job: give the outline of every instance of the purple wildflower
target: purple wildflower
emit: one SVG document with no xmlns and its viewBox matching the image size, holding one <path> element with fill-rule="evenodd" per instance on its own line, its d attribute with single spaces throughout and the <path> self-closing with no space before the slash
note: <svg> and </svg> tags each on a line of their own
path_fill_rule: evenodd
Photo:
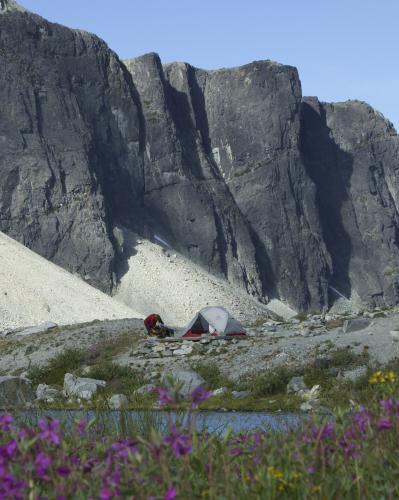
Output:
<svg viewBox="0 0 399 500">
<path fill-rule="evenodd" d="M 175 426 L 172 429 L 170 434 L 164 438 L 164 442 L 170 445 L 176 457 L 178 457 L 189 454 L 192 449 L 192 445 L 190 436 L 182 434 L 178 432 Z"/>
<path fill-rule="evenodd" d="M 76 424 L 76 427 L 80 436 L 84 436 L 86 435 L 87 425 L 88 424 L 87 419 L 86 420 L 83 416 Z"/>
<path fill-rule="evenodd" d="M 390 416 L 392 413 L 395 407 L 395 402 L 393 398 L 387 398 L 389 399 L 379 401 L 380 406 L 385 412 L 387 416 Z"/>
<path fill-rule="evenodd" d="M 230 450 L 229 449 L 229 454 L 233 456 L 238 456 L 242 454 L 243 454 L 243 450 L 241 448 L 237 447 L 235 448 L 234 448 Z"/>
<path fill-rule="evenodd" d="M 191 402 L 192 408 L 197 408 L 201 402 L 202 402 L 208 399 L 213 395 L 212 391 L 206 391 L 203 387 L 199 386 L 192 391 L 191 396 Z"/>
<path fill-rule="evenodd" d="M 59 475 L 65 477 L 69 476 L 71 473 L 71 469 L 69 467 L 63 466 L 61 466 L 56 469 L 56 470 Z"/>
<path fill-rule="evenodd" d="M 159 396 L 158 404 L 162 406 L 164 406 L 170 404 L 174 402 L 174 400 L 167 390 L 167 389 L 161 387 L 157 388 L 157 389 Z"/>
<path fill-rule="evenodd" d="M 359 431 L 363 433 L 367 431 L 370 427 L 371 423 L 371 414 L 363 407 L 361 407 L 360 411 L 354 414 L 352 418 L 353 421 Z"/>
<path fill-rule="evenodd" d="M 12 474 L 7 474 L 2 480 L 0 484 L 0 499 L 6 499 L 21 500 L 25 497 L 22 494 L 22 492 L 25 487 L 25 483 L 16 479 Z"/>
<path fill-rule="evenodd" d="M 5 432 L 9 432 L 11 429 L 11 425 L 13 422 L 13 417 L 10 415 L 4 415 L 0 416 L 0 430 Z"/>
<path fill-rule="evenodd" d="M 49 479 L 46 475 L 49 468 L 52 463 L 52 461 L 50 457 L 43 452 L 40 452 L 37 456 L 35 460 L 35 465 L 36 475 L 37 475 L 39 479 Z"/>
<path fill-rule="evenodd" d="M 177 494 L 176 489 L 175 487 L 170 487 L 172 488 L 169 488 L 165 495 L 164 500 L 174 500 L 176 498 Z"/>
<path fill-rule="evenodd" d="M 60 438 L 58 433 L 60 424 L 58 420 L 52 419 L 39 419 L 38 425 L 42 432 L 39 435 L 40 439 L 45 440 L 56 445 L 60 445 Z"/>
<path fill-rule="evenodd" d="M 111 446 L 111 450 L 113 450 L 115 454 L 114 456 L 119 459 L 126 460 L 132 455 L 136 453 L 137 453 L 137 449 L 135 445 L 136 443 L 132 441 L 127 439 L 128 440 L 113 443 Z"/>
<path fill-rule="evenodd" d="M 315 474 L 316 470 L 316 468 L 315 464 L 311 464 L 306 468 L 308 469 L 306 469 L 309 474 Z"/>
<path fill-rule="evenodd" d="M 18 446 L 17 447 L 17 443 L 14 438 L 13 440 L 12 440 L 8 443 L 0 448 L 0 456 L 7 460 L 12 458 L 15 454 L 17 450 Z"/>
<path fill-rule="evenodd" d="M 392 428 L 392 423 L 390 419 L 386 417 L 380 417 L 377 423 L 377 430 L 380 431 L 386 430 Z"/>
<path fill-rule="evenodd" d="M 113 498 L 114 498 L 115 495 L 113 491 L 106 487 L 104 489 L 103 487 L 100 493 L 100 500 L 109 500 Z"/>
</svg>

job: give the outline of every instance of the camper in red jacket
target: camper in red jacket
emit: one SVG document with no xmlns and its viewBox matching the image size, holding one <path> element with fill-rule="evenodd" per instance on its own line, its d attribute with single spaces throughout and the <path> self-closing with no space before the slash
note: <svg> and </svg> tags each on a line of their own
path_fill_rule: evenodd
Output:
<svg viewBox="0 0 399 500">
<path fill-rule="evenodd" d="M 154 337 L 161 338 L 172 337 L 174 334 L 174 330 L 166 326 L 163 322 L 161 318 L 158 314 L 151 314 L 144 320 L 144 324 L 146 328 L 148 335 Z"/>
</svg>

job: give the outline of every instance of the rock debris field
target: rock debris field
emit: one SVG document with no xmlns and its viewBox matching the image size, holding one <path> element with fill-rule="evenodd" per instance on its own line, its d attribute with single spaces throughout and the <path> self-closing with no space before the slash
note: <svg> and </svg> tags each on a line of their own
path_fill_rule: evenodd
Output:
<svg viewBox="0 0 399 500">
<path fill-rule="evenodd" d="M 87 322 L 95 320 L 130 318 L 141 318 L 141 314 L 122 304 L 96 289 L 88 285 L 84 281 L 41 257 L 0 232 L 0 332 L 12 329 L 34 325 L 44 322 L 51 321 L 61 325 Z"/>
<path fill-rule="evenodd" d="M 159 313 L 164 321 L 172 325 L 181 327 L 187 324 L 198 310 L 208 305 L 218 305 L 223 306 L 227 309 L 238 319 L 244 321 L 261 316 L 266 316 L 268 309 L 262 304 L 235 286 L 206 272 L 204 269 L 177 253 L 172 249 L 168 250 L 156 244 L 127 233 L 125 237 L 125 244 L 133 254 L 128 261 L 129 269 L 122 277 L 115 298 L 146 316 L 154 312 Z M 280 302 L 280 308 L 285 306 Z"/>
</svg>

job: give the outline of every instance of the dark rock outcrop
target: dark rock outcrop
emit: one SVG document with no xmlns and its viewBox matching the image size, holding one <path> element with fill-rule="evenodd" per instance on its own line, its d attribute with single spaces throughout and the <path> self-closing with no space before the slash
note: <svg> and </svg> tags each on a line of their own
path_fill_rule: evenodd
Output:
<svg viewBox="0 0 399 500">
<path fill-rule="evenodd" d="M 399 295 L 399 139 L 391 123 L 365 103 L 354 101 L 331 104 L 321 103 L 315 98 L 305 98 L 302 107 L 302 153 L 307 170 L 317 187 L 317 207 L 322 223 L 323 237 L 332 260 L 331 285 L 349 297 L 353 296 L 368 304 L 379 306 L 398 303 Z"/>
<path fill-rule="evenodd" d="M 103 42 L 93 35 L 52 24 L 37 16 L 14 9 L 2 13 L 0 19 L 0 229 L 50 260 L 82 275 L 92 284 L 106 291 L 111 290 L 114 253 L 112 242 L 112 224 L 114 220 L 122 221 L 128 213 L 135 212 L 135 205 L 140 203 L 142 174 L 139 147 L 139 119 L 131 81 L 118 59 Z"/>
<path fill-rule="evenodd" d="M 333 300 L 330 287 L 369 304 L 391 304 L 399 302 L 399 175 L 399 140 L 392 126 L 370 107 L 360 102 L 325 104 L 312 97 L 303 99 L 297 69 L 268 61 L 255 62 L 239 68 L 207 72 L 179 62 L 162 66 L 157 54 L 149 54 L 123 63 L 98 37 L 50 23 L 22 9 L 14 0 L 0 0 L 0 229 L 52 261 L 79 274 L 99 288 L 110 292 L 126 255 L 120 255 L 114 235 L 115 226 L 124 226 L 149 237 L 156 234 L 194 261 L 261 299 L 278 297 L 301 309 L 320 310 Z"/>
</svg>

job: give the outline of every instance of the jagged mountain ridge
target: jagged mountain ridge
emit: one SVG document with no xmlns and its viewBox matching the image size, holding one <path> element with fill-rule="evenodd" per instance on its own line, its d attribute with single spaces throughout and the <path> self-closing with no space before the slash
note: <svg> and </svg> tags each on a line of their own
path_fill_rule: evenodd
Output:
<svg viewBox="0 0 399 500">
<path fill-rule="evenodd" d="M 189 258 L 264 301 L 274 296 L 285 300 L 298 309 L 319 310 L 332 302 L 330 286 L 369 304 L 386 305 L 399 302 L 398 227 L 398 193 L 399 139 L 389 122 L 367 105 L 356 101 L 336 104 L 319 103 L 316 98 L 303 98 L 297 69 L 268 61 L 258 61 L 239 68 L 205 71 L 178 62 L 163 66 L 156 53 L 123 62 L 96 36 L 53 24 L 33 14 L 8 7 L 15 2 L 2 0 L 0 22 L 0 229 L 52 261 L 78 274 L 104 291 L 111 292 L 127 260 L 115 238 L 114 228 L 121 225 L 148 237 L 156 233 Z"/>
</svg>

